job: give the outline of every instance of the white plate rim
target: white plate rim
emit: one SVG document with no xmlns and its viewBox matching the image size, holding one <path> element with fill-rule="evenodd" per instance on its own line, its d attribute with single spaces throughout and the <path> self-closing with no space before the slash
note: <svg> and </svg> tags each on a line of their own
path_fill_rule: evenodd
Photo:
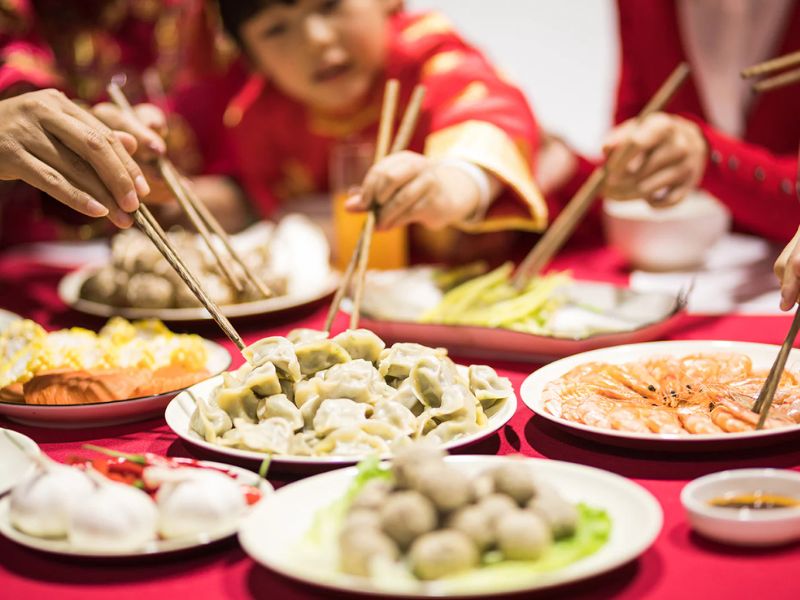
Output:
<svg viewBox="0 0 800 600">
<path fill-rule="evenodd" d="M 9 517 L 10 495 L 0 499 L 0 534 L 13 542 L 34 550 L 56 555 L 87 558 L 118 558 L 116 559 L 156 556 L 184 551 L 209 545 L 235 535 L 238 530 L 238 525 L 230 529 L 210 535 L 201 535 L 199 539 L 194 538 L 170 540 L 162 540 L 151 542 L 152 546 L 139 551 L 101 552 L 76 548 L 63 548 L 68 542 L 62 539 L 54 540 L 32 536 L 18 530 L 11 524 Z M 197 461 L 198 465 L 227 469 L 237 474 L 237 478 L 258 477 L 256 473 L 237 466 L 213 461 Z M 276 490 L 266 479 L 261 478 L 259 482 L 262 498 L 248 508 L 242 520 Z"/>
<path fill-rule="evenodd" d="M 59 282 L 57 290 L 59 298 L 71 308 L 82 313 L 102 317 L 121 316 L 128 319 L 158 318 L 166 322 L 190 322 L 211 320 L 210 314 L 202 307 L 152 309 L 148 308 L 118 307 L 81 298 L 79 292 L 82 284 L 101 267 L 95 264 L 82 267 L 65 275 Z M 328 279 L 315 290 L 307 294 L 296 295 L 285 295 L 243 303 L 221 306 L 222 313 L 229 318 L 237 318 L 271 314 L 293 309 L 322 300 L 337 289 L 340 277 L 336 271 L 330 270 Z"/>
<path fill-rule="evenodd" d="M 188 407 L 194 404 L 188 393 L 198 386 L 213 388 L 223 383 L 223 376 L 217 376 L 195 385 L 176 395 L 165 409 L 164 417 L 169 428 L 181 439 L 188 444 L 218 455 L 239 459 L 254 461 L 262 461 L 268 454 L 219 446 L 206 441 L 190 429 Z M 444 450 L 455 450 L 487 438 L 504 427 L 515 414 L 518 404 L 516 394 L 512 394 L 498 411 L 490 417 L 486 427 L 472 434 L 452 440 L 442 445 Z M 283 455 L 272 455 L 270 464 L 278 467 L 329 468 L 353 465 L 367 456 L 336 456 L 314 457 Z M 382 459 L 390 458 L 385 455 Z"/>
<path fill-rule="evenodd" d="M 41 449 L 37 443 L 30 437 L 22 433 L 12 429 L 4 427 L 0 427 L 0 436 L 5 436 L 6 432 L 13 437 L 24 447 L 26 452 L 31 452 L 37 455 L 41 454 Z M 11 490 L 17 482 L 13 482 L 9 481 L 6 485 L 0 485 L 0 497 L 1 497 Z M 31 461 L 29 468 L 33 467 L 34 463 Z M 20 476 L 24 478 L 24 473 Z M 24 453 L 21 449 L 19 452 Z"/>
<path fill-rule="evenodd" d="M 800 425 L 775 429 L 765 429 L 756 431 L 715 434 L 693 434 L 684 436 L 652 433 L 648 434 L 605 429 L 574 422 L 553 415 L 544 409 L 541 391 L 547 383 L 559 377 L 574 367 L 588 361 L 609 361 L 609 357 L 625 353 L 634 356 L 650 356 L 660 354 L 668 354 L 670 349 L 676 349 L 678 354 L 688 354 L 696 352 L 730 351 L 744 353 L 759 351 L 774 351 L 776 355 L 780 346 L 762 343 L 722 340 L 669 340 L 615 346 L 593 350 L 577 354 L 549 363 L 527 376 L 520 387 L 521 399 L 536 415 L 575 434 L 587 434 L 593 437 L 606 438 L 611 444 L 613 440 L 653 443 L 664 449 L 677 445 L 689 446 L 723 442 L 727 443 L 780 436 L 800 432 Z M 793 348 L 790 357 L 800 360 L 800 350 Z"/>
<path fill-rule="evenodd" d="M 593 467 L 569 462 L 530 457 L 467 455 L 445 457 L 447 462 L 462 464 L 476 463 L 476 469 L 484 463 L 487 468 L 509 460 L 535 463 L 540 468 L 550 469 L 553 474 L 568 472 L 578 475 L 582 474 L 616 487 L 641 505 L 646 514 L 646 523 L 636 529 L 639 536 L 633 543 L 628 539 L 628 545 L 614 559 L 590 568 L 581 565 L 585 560 L 595 557 L 608 550 L 608 544 L 593 554 L 558 571 L 541 574 L 534 585 L 471 594 L 461 591 L 453 597 L 494 597 L 497 593 L 502 595 L 536 591 L 577 582 L 611 571 L 637 558 L 652 546 L 662 530 L 664 519 L 663 510 L 658 500 L 642 486 L 620 475 Z M 267 537 L 256 535 L 254 525 L 262 511 L 277 511 L 283 496 L 287 490 L 292 490 L 299 486 L 308 485 L 310 480 L 334 481 L 346 478 L 352 479 L 357 472 L 356 466 L 316 475 L 284 486 L 241 522 L 238 538 L 243 549 L 255 562 L 281 575 L 304 584 L 345 592 L 390 597 L 420 598 L 425 597 L 448 597 L 441 590 L 415 593 L 408 590 L 387 590 L 375 587 L 363 578 L 341 574 L 340 581 L 320 581 L 302 574 L 302 570 L 288 568 L 282 564 L 278 564 L 260 555 L 259 544 Z M 563 570 L 578 571 L 567 577 L 563 577 Z M 592 500 L 586 499 L 587 503 L 592 505 Z"/>
<path fill-rule="evenodd" d="M 181 392 L 189 388 L 181 388 L 177 390 L 171 390 L 160 394 L 103 402 L 61 405 L 30 405 L 23 403 L 8 402 L 0 401 L 0 414 L 4 414 L 4 407 L 20 407 L 20 410 L 25 410 L 21 407 L 34 408 L 38 410 L 59 410 L 59 412 L 91 407 L 96 408 L 103 406 L 116 406 L 128 403 L 150 401 L 162 397 L 173 395 Z M 209 378 L 217 376 L 229 368 L 232 361 L 230 353 L 222 345 L 202 337 L 203 342 L 207 349 L 208 353 L 206 368 L 210 374 Z"/>
</svg>

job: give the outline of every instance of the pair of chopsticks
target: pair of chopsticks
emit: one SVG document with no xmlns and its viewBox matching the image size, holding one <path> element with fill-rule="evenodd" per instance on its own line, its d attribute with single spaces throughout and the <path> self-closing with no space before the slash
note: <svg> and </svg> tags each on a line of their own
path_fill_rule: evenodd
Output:
<svg viewBox="0 0 800 600">
<path fill-rule="evenodd" d="M 388 155 L 404 150 L 408 147 L 419 117 L 426 89 L 421 85 L 416 86 L 403 116 L 394 141 L 390 146 L 392 128 L 397 110 L 399 90 L 399 82 L 391 78 L 386 84 L 384 93 L 375 154 L 373 164 L 377 163 Z M 332 302 L 325 323 L 325 331 L 330 333 L 333 321 L 340 308 L 341 301 L 355 279 L 353 294 L 353 306 L 350 318 L 349 328 L 355 330 L 358 326 L 366 271 L 377 214 L 377 207 L 372 207 L 367 213 L 360 236 Z"/>
<path fill-rule="evenodd" d="M 794 83 L 800 82 L 800 51 L 798 51 L 748 67 L 741 72 L 741 76 L 745 79 L 770 75 L 770 76 L 753 83 L 754 91 L 763 92 L 781 88 Z M 800 330 L 800 306 L 798 306 L 788 332 L 759 394 L 752 407 L 752 411 L 760 415 L 755 429 L 761 429 L 766 421 L 773 400 L 785 368 L 789 353 Z M 800 171 L 798 173 L 796 191 L 800 182 Z M 784 69 L 792 69 L 782 73 L 771 75 Z M 800 160 L 797 168 L 800 169 Z"/>
<path fill-rule="evenodd" d="M 752 88 L 757 92 L 763 92 L 781 88 L 800 81 L 800 50 L 789 54 L 754 65 L 741 71 L 742 78 L 747 79 L 769 75 L 771 75 L 754 83 Z M 776 73 L 785 69 L 792 69 L 781 73 Z"/>
<path fill-rule="evenodd" d="M 218 264 L 220 270 L 238 292 L 243 291 L 243 285 L 239 278 L 229 267 L 224 257 L 220 253 L 212 238 L 211 231 L 222 241 L 228 253 L 241 268 L 246 277 L 265 298 L 272 297 L 272 292 L 250 268 L 235 249 L 228 235 L 210 211 L 188 186 L 184 185 L 178 172 L 171 161 L 165 157 L 159 157 L 157 163 L 159 172 L 178 201 L 181 207 L 199 233 Z M 136 118 L 136 114 L 118 84 L 112 82 L 107 89 L 110 96 L 117 106 L 131 117 Z"/>
<path fill-rule="evenodd" d="M 132 217 L 139 228 L 144 232 L 205 308 L 227 336 L 241 351 L 246 347 L 243 340 L 227 318 L 222 313 L 219 307 L 205 292 L 197 279 L 178 254 L 174 246 L 145 204 L 141 203 L 138 209 L 132 213 Z M 162 174 L 173 192 L 178 198 L 183 193 L 184 200 L 188 195 L 174 167 L 167 159 L 163 159 Z M 111 83 L 108 89 L 110 96 L 121 109 L 135 116 L 132 108 L 124 94 L 117 84 Z M 188 201 L 190 205 L 205 208 L 200 201 L 196 199 Z M 213 252 L 213 245 L 209 244 Z"/>
<path fill-rule="evenodd" d="M 563 210 L 520 264 L 512 278 L 512 284 L 518 290 L 523 290 L 531 279 L 537 275 L 561 248 L 574 231 L 600 191 L 608 175 L 606 163 L 596 168 L 567 204 Z M 641 121 L 649 115 L 663 109 L 687 78 L 690 70 L 686 63 L 681 63 L 665 81 L 647 104 L 637 116 L 636 120 Z M 628 157 L 632 151 L 631 147 L 616 148 L 612 156 L 620 153 L 623 158 Z"/>
</svg>

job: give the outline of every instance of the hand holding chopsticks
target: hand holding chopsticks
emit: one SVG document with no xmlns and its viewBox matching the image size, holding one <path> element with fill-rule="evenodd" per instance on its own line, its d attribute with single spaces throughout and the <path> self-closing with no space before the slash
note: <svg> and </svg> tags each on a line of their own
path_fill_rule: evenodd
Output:
<svg viewBox="0 0 800 600">
<path fill-rule="evenodd" d="M 398 130 L 395 140 L 390 147 L 391 131 L 396 112 L 400 84 L 395 80 L 389 80 L 386 85 L 383 102 L 374 162 L 377 163 L 387 155 L 406 149 L 411 140 L 419 115 L 425 92 L 424 87 L 419 86 L 415 88 Z M 350 320 L 350 329 L 358 328 L 366 269 L 376 220 L 376 208 L 374 207 L 367 211 L 366 219 L 359 238 L 331 305 L 325 323 L 325 330 L 329 332 L 344 295 L 350 287 L 355 275 L 355 284 L 353 294 L 353 307 Z"/>
<path fill-rule="evenodd" d="M 157 222 L 145 204 L 140 204 L 139 208 L 132 213 L 135 223 L 150 239 L 165 258 L 211 315 L 215 321 L 229 338 L 241 351 L 246 347 L 241 337 L 229 321 L 222 313 L 218 306 L 205 292 L 197 279 L 180 257 L 164 231 Z M 109 87 L 109 93 L 117 104 L 124 110 L 133 112 L 131 107 L 121 90 L 116 84 L 112 83 Z"/>
<path fill-rule="evenodd" d="M 531 278 L 538 274 L 561 248 L 576 228 L 600 191 L 608 175 L 608 167 L 604 164 L 594 170 L 531 251 L 520 264 L 511 281 L 517 290 L 523 290 Z M 649 115 L 663 109 L 689 75 L 689 67 L 685 62 L 678 66 L 637 116 L 637 121 L 640 121 Z M 625 163 L 630 158 L 631 148 L 619 147 L 608 159 Z"/>
<path fill-rule="evenodd" d="M 238 292 L 243 291 L 243 285 L 238 276 L 229 267 L 225 257 L 221 255 L 219 249 L 215 244 L 210 229 L 222 241 L 228 253 L 241 268 L 243 272 L 252 285 L 266 298 L 272 296 L 272 292 L 264 283 L 249 267 L 232 245 L 230 238 L 210 211 L 195 195 L 190 186 L 185 185 L 177 170 L 170 160 L 164 157 L 159 157 L 157 163 L 159 171 L 185 213 L 199 233 L 219 266 L 220 270 Z M 132 117 L 136 118 L 135 112 L 119 86 L 115 83 L 111 83 L 108 87 L 108 93 L 118 107 Z"/>
</svg>

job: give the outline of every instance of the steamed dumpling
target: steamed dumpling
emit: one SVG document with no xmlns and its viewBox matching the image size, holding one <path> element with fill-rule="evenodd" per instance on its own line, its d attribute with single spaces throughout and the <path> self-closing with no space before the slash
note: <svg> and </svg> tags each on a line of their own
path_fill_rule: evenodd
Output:
<svg viewBox="0 0 800 600">
<path fill-rule="evenodd" d="M 204 533 L 208 534 L 235 529 L 247 505 L 239 485 L 234 479 L 222 473 L 210 470 L 190 468 L 180 469 L 167 469 L 156 467 L 150 467 L 144 471 L 144 477 L 148 484 L 160 485 L 155 499 L 159 509 L 158 530 L 163 538 L 176 538 Z"/>
<path fill-rule="evenodd" d="M 370 362 L 377 363 L 380 358 L 381 353 L 385 347 L 385 343 L 376 334 L 369 330 L 363 329 L 351 329 L 343 332 L 334 337 L 333 341 L 337 343 L 345 349 L 352 359 L 362 359 Z"/>
<path fill-rule="evenodd" d="M 280 376 L 294 382 L 300 381 L 302 375 L 293 344 L 288 339 L 278 336 L 272 336 L 260 340 L 244 349 L 243 353 L 250 363 L 257 366 L 269 361 L 274 365 Z"/>
<path fill-rule="evenodd" d="M 243 422 L 237 423 L 235 428 L 227 432 L 222 439 L 222 444 L 246 450 L 250 450 L 272 454 L 287 454 L 294 433 L 292 427 L 284 418 L 269 418 L 257 424 Z"/>
<path fill-rule="evenodd" d="M 288 340 L 294 344 L 297 344 L 305 342 L 322 340 L 327 339 L 329 334 L 327 332 L 308 328 L 298 328 L 290 331 L 286 336 Z"/>
<path fill-rule="evenodd" d="M 94 491 L 94 484 L 82 470 L 52 462 L 44 469 L 40 467 L 31 471 L 12 491 L 10 495 L 9 518 L 14 527 L 30 535 L 38 537 L 63 537 L 67 534 L 68 515 L 74 505 L 81 502 Z"/>
<path fill-rule="evenodd" d="M 494 369 L 486 365 L 471 365 L 468 370 L 469 376 L 469 386 L 471 391 L 481 403 L 484 409 L 486 409 L 513 396 L 513 388 L 509 379 L 498 376 Z"/>
<path fill-rule="evenodd" d="M 208 442 L 212 443 L 220 436 L 231 429 L 233 426 L 231 418 L 226 412 L 219 407 L 215 400 L 208 400 L 203 397 L 196 398 L 196 407 L 192 415 L 190 422 L 191 429 L 200 435 Z"/>
<path fill-rule="evenodd" d="M 441 358 L 429 355 L 421 357 L 410 371 L 409 377 L 413 389 L 418 399 L 425 405 L 431 407 L 439 407 L 442 403 L 442 397 L 446 387 L 454 385 L 459 380 L 455 365 L 448 357 Z"/>
<path fill-rule="evenodd" d="M 295 431 L 302 429 L 304 425 L 303 417 L 300 411 L 295 404 L 290 401 L 284 394 L 277 394 L 260 400 L 257 409 L 257 418 L 261 421 L 271 418 L 281 418 L 287 421 Z"/>
<path fill-rule="evenodd" d="M 326 370 L 335 365 L 348 362 L 351 358 L 345 349 L 338 344 L 331 340 L 323 339 L 299 343 L 295 347 L 295 351 L 302 375 L 312 375 L 320 371 Z"/>
<path fill-rule="evenodd" d="M 136 550 L 156 538 L 158 511 L 155 504 L 147 494 L 139 489 L 126 484 L 113 482 L 109 480 L 99 484 L 95 491 L 84 498 L 71 509 L 68 520 L 68 540 L 75 546 L 87 550 L 119 552 Z"/>
<path fill-rule="evenodd" d="M 318 436 L 325 436 L 330 432 L 337 429 L 349 427 L 356 427 L 367 420 L 367 410 L 371 408 L 369 405 L 352 401 L 348 399 L 325 399 L 320 405 L 313 418 L 313 427 Z"/>
<path fill-rule="evenodd" d="M 411 370 L 423 356 L 427 356 L 442 357 L 447 355 L 446 350 L 431 348 L 414 343 L 395 343 L 390 348 L 384 349 L 381 353 L 379 361 L 379 373 L 385 378 L 392 377 L 390 378 L 403 379 L 408 377 Z"/>
</svg>

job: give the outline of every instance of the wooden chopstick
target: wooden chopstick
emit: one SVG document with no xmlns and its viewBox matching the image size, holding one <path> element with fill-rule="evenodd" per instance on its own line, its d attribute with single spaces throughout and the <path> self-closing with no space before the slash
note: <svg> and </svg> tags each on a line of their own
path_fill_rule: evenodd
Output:
<svg viewBox="0 0 800 600">
<path fill-rule="evenodd" d="M 210 232 L 194 208 L 186 193 L 178 175 L 172 164 L 168 159 L 161 157 L 158 161 L 158 167 L 160 172 L 179 204 L 201 236 L 212 255 L 215 259 L 222 273 L 234 287 L 237 292 L 241 292 L 243 287 L 237 276 L 231 271 L 213 243 Z M 133 118 L 137 118 L 134 110 L 119 86 L 114 81 L 107 86 L 108 94 L 117 106 Z"/>
<path fill-rule="evenodd" d="M 399 82 L 395 79 L 391 79 L 386 82 L 376 145 L 375 157 L 373 164 L 385 156 L 388 151 L 391 138 L 392 127 L 396 110 L 399 87 Z M 368 210 L 364 227 L 352 255 L 330 307 L 325 324 L 325 331 L 330 332 L 333 320 L 338 312 L 343 297 L 349 287 L 354 273 L 359 263 L 364 240 L 364 231 L 369 227 L 374 228 L 375 216 L 373 210 Z"/>
<path fill-rule="evenodd" d="M 772 73 L 787 68 L 800 66 L 800 51 L 796 51 L 773 59 L 771 59 L 746 68 L 741 71 L 741 77 L 747 79 Z"/>
<path fill-rule="evenodd" d="M 369 249 L 365 254 L 364 249 L 365 240 L 370 246 L 373 227 L 368 231 L 366 221 L 344 274 L 340 286 L 337 290 L 328 313 L 325 324 L 325 330 L 329 332 L 334 318 L 338 311 L 342 299 L 350 286 L 357 267 L 361 264 L 362 256 L 369 257 Z M 405 150 L 409 145 L 421 111 L 422 102 L 425 95 L 425 88 L 421 85 L 417 85 L 414 90 L 408 106 L 404 114 L 396 137 L 389 151 L 389 154 Z M 355 291 L 353 313 L 357 315 L 354 319 L 351 314 L 350 329 L 357 328 L 360 315 L 360 307 L 363 294 L 363 287 L 364 275 L 362 274 L 360 279 L 362 292 Z M 366 270 L 366 261 L 363 265 L 364 271 Z"/>
<path fill-rule="evenodd" d="M 753 412 L 759 413 L 759 418 L 756 429 L 761 429 L 766 421 L 774 396 L 784 371 L 788 356 L 793 346 L 795 340 L 800 329 L 800 306 L 798 306 L 795 313 L 791 326 L 767 377 L 757 399 L 752 408 Z"/>
<path fill-rule="evenodd" d="M 192 205 L 194 209 L 198 212 L 200 216 L 216 235 L 221 239 L 227 250 L 241 268 L 247 278 L 265 298 L 273 297 L 274 293 L 262 279 L 255 274 L 232 244 L 230 237 L 213 214 L 199 198 L 195 194 L 191 187 L 183 185 L 183 189 Z"/>
<path fill-rule="evenodd" d="M 139 209 L 131 213 L 137 225 L 151 240 L 160 252 L 207 310 L 218 325 L 231 341 L 242 351 L 246 347 L 241 337 L 229 321 L 222 313 L 218 305 L 206 295 L 198 281 L 177 253 L 166 234 L 157 222 L 145 204 L 140 204 Z"/>
<path fill-rule="evenodd" d="M 772 77 L 766 78 L 753 84 L 753 88 L 755 91 L 760 93 L 782 88 L 800 81 L 800 68 L 797 68 Z"/>
<path fill-rule="evenodd" d="M 608 173 L 607 162 L 596 168 L 567 204 L 564 209 L 521 263 L 512 279 L 512 283 L 517 290 L 523 290 L 531 278 L 537 275 L 560 249 L 580 222 L 604 184 Z M 639 122 L 649 115 L 663 109 L 689 75 L 689 67 L 687 63 L 681 63 L 666 80 L 636 118 Z M 620 153 L 624 162 L 631 151 L 630 147 L 616 148 L 609 159 Z"/>
<path fill-rule="evenodd" d="M 360 238 L 360 242 L 357 246 L 359 254 L 357 268 L 355 274 L 355 286 L 353 296 L 353 305 L 350 320 L 349 328 L 355 330 L 358 326 L 365 283 L 365 277 L 377 215 L 377 207 L 372 207 L 367 216 Z M 375 163 L 386 155 L 404 150 L 409 144 L 417 123 L 425 93 L 425 88 L 421 85 L 417 85 L 414 90 L 408 106 L 404 114 L 394 142 L 388 150 L 379 147 L 383 152 L 383 157 L 376 152 Z"/>
</svg>

